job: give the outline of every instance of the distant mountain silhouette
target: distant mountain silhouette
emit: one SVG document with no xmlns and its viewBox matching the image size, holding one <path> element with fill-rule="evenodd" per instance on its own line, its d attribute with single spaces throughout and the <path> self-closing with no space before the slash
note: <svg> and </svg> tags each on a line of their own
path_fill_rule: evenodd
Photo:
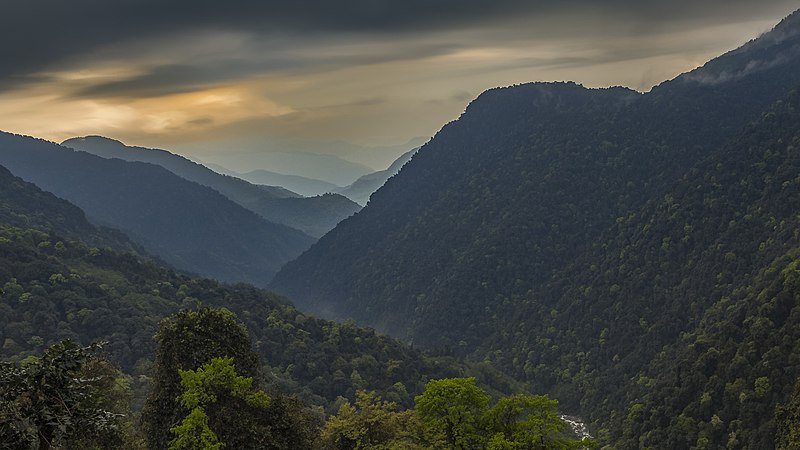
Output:
<svg viewBox="0 0 800 450">
<path fill-rule="evenodd" d="M 314 241 L 311 237 L 289 227 L 268 222 L 254 213 L 238 205 L 211 188 L 186 180 L 159 166 L 152 164 L 103 158 L 84 152 L 75 151 L 46 141 L 0 132 L 0 163 L 16 175 L 79 206 L 96 223 L 120 229 L 150 252 L 180 269 L 228 281 L 245 281 L 264 286 L 282 264 L 298 255 Z"/>
<path fill-rule="evenodd" d="M 273 150 L 233 152 L 226 152 L 223 163 L 215 158 L 208 158 L 213 162 L 221 164 L 232 171 L 242 173 L 258 169 L 265 169 L 275 173 L 298 176 L 311 179 L 319 180 L 339 186 L 346 186 L 362 176 L 375 170 L 362 164 L 346 160 L 333 154 L 324 154 L 305 151 L 300 148 L 294 149 L 287 143 L 288 149 L 281 151 Z"/>
<path fill-rule="evenodd" d="M 255 184 L 280 186 L 303 195 L 314 196 L 329 193 L 338 193 L 363 206 L 367 203 L 371 194 L 383 185 L 387 179 L 396 174 L 405 163 L 411 158 L 418 148 L 414 148 L 397 158 L 387 169 L 363 175 L 350 185 L 343 187 L 319 180 L 293 175 L 286 175 L 260 169 L 244 173 L 238 173 L 217 165 L 208 166 L 221 173 L 241 178 Z"/>
<path fill-rule="evenodd" d="M 269 221 L 295 228 L 315 237 L 321 236 L 341 220 L 349 216 L 360 208 L 343 197 L 339 198 L 326 197 L 322 199 L 311 200 L 282 187 L 257 185 L 233 176 L 218 173 L 202 165 L 165 150 L 128 146 L 119 141 L 99 136 L 88 136 L 65 140 L 61 145 L 107 158 L 117 158 L 129 161 L 138 161 L 157 164 L 186 179 L 212 188 L 244 207 L 255 212 Z"/>
<path fill-rule="evenodd" d="M 236 176 L 255 184 L 280 186 L 305 196 L 315 196 L 330 193 L 334 193 L 341 189 L 341 187 L 324 181 L 304 177 L 296 175 L 287 175 L 269 171 L 267 170 L 260 169 L 244 173 L 239 173 L 228 171 L 228 174 Z"/>
</svg>

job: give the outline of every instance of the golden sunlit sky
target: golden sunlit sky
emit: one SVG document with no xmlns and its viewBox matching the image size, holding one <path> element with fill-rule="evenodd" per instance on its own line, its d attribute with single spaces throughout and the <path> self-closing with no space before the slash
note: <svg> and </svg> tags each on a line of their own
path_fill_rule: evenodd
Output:
<svg viewBox="0 0 800 450">
<path fill-rule="evenodd" d="M 657 2 L 567 0 L 562 2 L 526 1 L 410 1 L 390 3 L 381 1 L 280 3 L 256 1 L 54 0 L 8 0 L 0 5 L 0 129 L 57 141 L 92 134 L 108 136 L 132 145 L 164 148 L 237 170 L 267 167 L 270 152 L 331 154 L 378 170 L 386 167 L 395 157 L 434 134 L 444 123 L 456 119 L 472 99 L 488 88 L 526 82 L 569 80 L 591 87 L 622 85 L 644 91 L 766 32 L 800 5 L 799 1 L 759 1 Z"/>
</svg>

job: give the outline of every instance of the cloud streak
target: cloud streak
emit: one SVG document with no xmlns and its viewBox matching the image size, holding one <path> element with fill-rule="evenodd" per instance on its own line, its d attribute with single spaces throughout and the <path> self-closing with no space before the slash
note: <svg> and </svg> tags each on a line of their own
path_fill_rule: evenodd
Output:
<svg viewBox="0 0 800 450">
<path fill-rule="evenodd" d="M 0 8 L 0 128 L 60 140 L 76 135 L 105 134 L 135 144 L 210 152 L 221 147 L 253 151 L 283 147 L 344 155 L 338 140 L 372 148 L 432 135 L 442 124 L 457 117 L 471 98 L 489 87 L 538 80 L 572 80 L 591 86 L 624 85 L 643 90 L 755 37 L 798 6 L 795 0 L 768 0 L 648 1 L 538 0 L 407 0 L 309 1 L 217 0 L 6 0 Z M 391 159 L 391 155 L 371 158 L 381 162 Z"/>
</svg>

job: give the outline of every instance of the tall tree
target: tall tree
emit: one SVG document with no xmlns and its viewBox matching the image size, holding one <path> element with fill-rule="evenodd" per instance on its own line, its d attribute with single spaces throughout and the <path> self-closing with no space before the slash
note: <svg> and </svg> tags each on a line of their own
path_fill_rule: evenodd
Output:
<svg viewBox="0 0 800 450">
<path fill-rule="evenodd" d="M 412 411 L 397 412 L 397 403 L 382 400 L 375 392 L 358 391 L 355 406 L 348 402 L 343 404 L 336 415 L 329 418 L 322 432 L 322 448 L 326 450 L 376 449 L 399 448 L 408 450 L 424 448 L 419 445 L 420 427 Z"/>
<path fill-rule="evenodd" d="M 155 338 L 157 344 L 155 368 L 152 390 L 146 401 L 142 415 L 142 419 L 148 442 L 149 448 L 167 448 L 174 435 L 169 430 L 182 421 L 188 412 L 177 400 L 183 393 L 179 371 L 184 370 L 195 370 L 215 358 L 222 357 L 232 357 L 238 374 L 248 377 L 255 377 L 258 372 L 258 357 L 252 350 L 247 330 L 235 320 L 234 314 L 225 309 L 204 308 L 197 311 L 184 310 L 162 320 Z"/>
<path fill-rule="evenodd" d="M 146 402 L 143 414 L 143 423 L 150 448 L 196 448 L 275 449 L 310 448 L 314 435 L 315 425 L 308 412 L 292 399 L 278 396 L 272 402 L 265 393 L 258 390 L 258 358 L 251 348 L 251 343 L 246 328 L 237 321 L 233 313 L 225 309 L 204 308 L 197 311 L 182 311 L 162 321 L 156 337 L 157 344 L 155 372 L 152 391 Z"/>
<path fill-rule="evenodd" d="M 54 448 L 132 448 L 137 445 L 133 440 L 126 440 L 125 431 L 130 431 L 130 423 L 126 423 L 127 400 L 130 396 L 115 382 L 119 372 L 95 354 L 101 345 L 82 347 L 71 341 L 63 341 L 48 348 L 41 357 L 32 357 L 20 364 L 0 364 L 0 448 L 15 449 L 36 448 L 43 450 Z"/>
<path fill-rule="evenodd" d="M 425 391 L 415 398 L 416 403 L 415 410 L 423 426 L 429 431 L 426 437 L 428 444 L 436 448 L 465 449 L 477 448 L 486 440 L 481 425 L 482 418 L 487 411 L 489 396 L 477 386 L 475 378 L 455 378 L 450 379 L 434 380 L 427 383 Z"/>
<path fill-rule="evenodd" d="M 518 394 L 508 397 L 502 398 L 486 414 L 485 424 L 491 435 L 488 445 L 489 449 L 497 450 L 504 449 L 556 449 L 587 448 L 595 446 L 593 441 L 577 439 L 572 436 L 567 423 L 557 413 L 558 400 L 550 400 L 547 396 L 535 396 Z"/>
</svg>

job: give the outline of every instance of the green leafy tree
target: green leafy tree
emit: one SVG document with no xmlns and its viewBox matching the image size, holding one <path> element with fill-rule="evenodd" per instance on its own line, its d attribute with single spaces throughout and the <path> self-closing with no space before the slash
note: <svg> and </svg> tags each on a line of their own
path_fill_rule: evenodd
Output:
<svg viewBox="0 0 800 450">
<path fill-rule="evenodd" d="M 546 396 L 534 396 L 520 394 L 500 399 L 485 415 L 485 424 L 492 435 L 487 446 L 488 449 L 497 450 L 504 449 L 564 449 L 591 447 L 595 444 L 588 440 L 575 439 L 568 428 L 568 424 L 557 414 L 558 401 L 550 399 Z"/>
<path fill-rule="evenodd" d="M 125 430 L 130 431 L 130 423 L 121 411 L 127 410 L 126 395 L 117 388 L 116 378 L 119 374 L 111 365 L 94 355 L 101 345 L 82 347 L 71 341 L 63 341 L 48 348 L 41 357 L 30 357 L 21 364 L 4 364 L 0 366 L 0 448 L 36 448 L 43 450 L 54 448 L 111 448 L 118 447 L 135 448 L 137 443 L 125 439 Z"/>
<path fill-rule="evenodd" d="M 252 351 L 247 330 L 235 320 L 234 314 L 225 309 L 204 308 L 197 311 L 184 310 L 162 320 L 155 338 L 157 344 L 155 370 L 152 389 L 143 409 L 142 420 L 150 448 L 167 448 L 173 437 L 170 429 L 182 421 L 188 412 L 177 399 L 184 394 L 179 371 L 194 370 L 216 357 L 230 357 L 235 361 L 236 371 L 246 377 L 254 377 L 258 371 L 258 358 Z"/>
<path fill-rule="evenodd" d="M 196 370 L 179 371 L 184 392 L 181 398 L 181 404 L 191 412 L 180 425 L 170 430 L 177 436 L 170 443 L 169 450 L 192 449 L 220 449 L 224 444 L 219 442 L 217 435 L 209 426 L 209 419 L 205 409 L 214 409 L 215 415 L 225 416 L 233 412 L 222 403 L 227 397 L 229 405 L 231 399 L 243 401 L 245 406 L 249 409 L 266 410 L 270 403 L 270 399 L 266 393 L 253 388 L 253 379 L 241 376 L 236 373 L 232 358 L 215 358 Z"/>
<path fill-rule="evenodd" d="M 330 417 L 322 431 L 322 448 L 326 450 L 381 449 L 421 449 L 419 438 L 421 434 L 421 428 L 412 411 L 397 412 L 397 403 L 382 400 L 375 392 L 358 391 L 355 406 L 348 402 L 341 405 L 337 415 Z"/>
<path fill-rule="evenodd" d="M 197 311 L 182 311 L 162 321 L 156 339 L 158 344 L 153 388 L 143 410 L 143 420 L 150 448 L 200 449 L 277 449 L 312 448 L 316 426 L 309 413 L 296 400 L 276 395 L 272 402 L 267 394 L 257 389 L 258 359 L 252 351 L 249 337 L 246 330 L 227 309 L 204 308 Z"/>
<path fill-rule="evenodd" d="M 795 386 L 794 393 L 787 404 L 781 405 L 776 408 L 776 420 L 778 427 L 775 444 L 776 448 L 782 450 L 800 449 L 800 381 Z"/>
<path fill-rule="evenodd" d="M 425 391 L 415 398 L 415 411 L 426 431 L 426 439 L 431 446 L 437 448 L 463 449 L 480 448 L 485 441 L 486 436 L 482 427 L 482 419 L 487 410 L 489 398 L 487 394 L 476 385 L 475 378 L 453 378 L 451 379 L 433 380 L 427 383 Z"/>
</svg>

